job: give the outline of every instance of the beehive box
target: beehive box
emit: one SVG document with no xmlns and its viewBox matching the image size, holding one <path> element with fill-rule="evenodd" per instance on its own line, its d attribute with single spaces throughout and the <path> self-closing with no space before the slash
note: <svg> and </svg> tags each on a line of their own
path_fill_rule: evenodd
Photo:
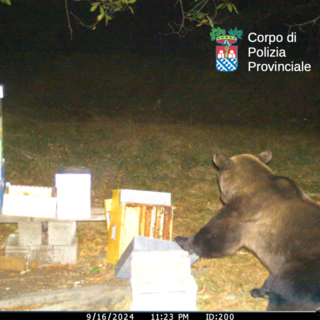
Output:
<svg viewBox="0 0 320 320">
<path fill-rule="evenodd" d="M 77 167 L 61 167 L 55 177 L 55 185 L 57 189 L 57 218 L 63 220 L 73 220 L 90 219 L 91 215 L 91 174 L 89 168 Z"/>
<path fill-rule="evenodd" d="M 115 266 L 115 274 L 116 278 L 123 278 L 130 279 L 132 275 L 131 264 L 133 252 L 144 252 L 157 251 L 160 255 L 165 251 L 177 251 L 177 256 L 182 253 L 178 252 L 183 250 L 176 242 L 172 241 L 156 239 L 145 237 L 139 236 L 135 236 L 122 255 Z M 194 253 L 189 256 L 190 260 L 190 265 L 192 265 L 199 257 Z"/>
<path fill-rule="evenodd" d="M 107 259 L 108 263 L 116 264 L 122 254 L 135 236 L 142 236 L 166 240 L 172 240 L 173 210 L 171 203 L 171 193 L 146 191 L 122 189 L 113 191 L 110 218 L 107 213 L 108 236 Z"/>
<path fill-rule="evenodd" d="M 190 257 L 186 251 L 180 250 L 158 251 L 132 252 L 132 274 L 131 278 L 132 300 L 131 311 L 150 311 L 154 310 L 161 311 L 197 311 L 196 302 L 197 292 L 198 288 L 194 278 L 191 274 L 190 261 Z"/>
<path fill-rule="evenodd" d="M 11 185 L 7 182 L 3 199 L 3 207 L 2 211 L 3 215 L 26 216 L 34 217 L 51 218 L 56 218 L 56 197 L 54 188 L 45 187 L 25 186 Z"/>
</svg>

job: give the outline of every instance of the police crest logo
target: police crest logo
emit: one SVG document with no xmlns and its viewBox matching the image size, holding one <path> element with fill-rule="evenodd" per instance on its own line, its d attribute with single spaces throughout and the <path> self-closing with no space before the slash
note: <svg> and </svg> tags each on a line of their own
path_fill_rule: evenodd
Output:
<svg viewBox="0 0 320 320">
<path fill-rule="evenodd" d="M 244 32 L 242 30 L 232 29 L 228 31 L 229 35 L 226 35 L 226 31 L 224 29 L 218 28 L 217 29 L 213 28 L 210 35 L 212 41 L 216 40 L 217 44 L 216 49 L 216 70 L 223 72 L 228 72 L 235 71 L 238 67 L 238 46 L 234 45 L 236 44 L 239 38 L 240 40 Z"/>
</svg>

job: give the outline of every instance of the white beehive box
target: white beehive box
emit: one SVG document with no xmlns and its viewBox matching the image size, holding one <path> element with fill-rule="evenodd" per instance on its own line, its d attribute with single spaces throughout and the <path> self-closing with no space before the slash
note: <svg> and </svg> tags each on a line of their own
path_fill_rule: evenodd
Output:
<svg viewBox="0 0 320 320">
<path fill-rule="evenodd" d="M 160 251 L 140 251 L 132 252 L 131 269 L 132 269 L 131 280 L 132 298 L 131 311 L 150 311 L 154 310 L 161 311 L 197 311 L 196 301 L 198 288 L 194 278 L 191 274 L 190 259 L 189 254 L 183 250 L 178 250 Z"/>
<path fill-rule="evenodd" d="M 89 219 L 91 216 L 91 178 L 90 169 L 88 168 L 66 167 L 68 168 L 60 168 L 58 173 L 55 176 L 55 184 L 57 191 L 57 219 L 74 220 Z"/>
<path fill-rule="evenodd" d="M 26 186 L 22 186 L 10 185 L 10 183 L 7 183 L 4 195 L 3 204 L 2 214 L 5 215 L 24 216 L 50 218 L 56 218 L 56 205 L 57 201 L 54 188 L 44 187 Z"/>
</svg>

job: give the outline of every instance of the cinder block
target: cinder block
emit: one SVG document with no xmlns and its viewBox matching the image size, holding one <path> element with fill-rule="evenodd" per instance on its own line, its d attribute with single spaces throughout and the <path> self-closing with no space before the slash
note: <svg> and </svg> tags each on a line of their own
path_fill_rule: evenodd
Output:
<svg viewBox="0 0 320 320">
<path fill-rule="evenodd" d="M 26 259 L 24 260 L 29 261 L 30 249 L 29 245 L 25 247 L 19 246 L 19 235 L 17 234 L 10 234 L 7 240 L 6 246 L 5 249 L 5 256 L 10 257 L 16 257 Z"/>
<path fill-rule="evenodd" d="M 51 245 L 70 245 L 72 244 L 75 237 L 76 231 L 76 221 L 49 221 L 48 224 L 48 244 Z"/>
<path fill-rule="evenodd" d="M 59 245 L 51 246 L 53 245 L 30 246 L 23 246 L 23 247 L 19 245 L 19 234 L 10 234 L 5 248 L 5 256 L 10 257 L 15 257 L 22 258 L 26 260 L 28 264 L 36 263 L 39 266 L 46 266 L 51 265 L 55 263 L 66 264 L 75 264 L 77 261 L 77 243 L 78 245 L 77 237 L 74 237 L 73 243 L 70 245 Z"/>
<path fill-rule="evenodd" d="M 196 311 L 196 297 L 198 288 L 193 276 L 189 275 L 190 276 L 144 277 L 131 278 L 132 299 L 131 310 L 134 311 Z"/>
<path fill-rule="evenodd" d="M 40 246 L 42 243 L 42 226 L 41 222 L 37 222 L 33 221 L 34 222 L 20 222 L 18 223 L 19 235 L 19 246 L 25 247 L 26 246 Z"/>
<path fill-rule="evenodd" d="M 54 250 L 53 257 L 53 263 L 68 264 L 75 264 L 77 261 L 77 247 L 78 243 L 76 235 L 71 245 L 57 245 L 53 246 Z"/>
<path fill-rule="evenodd" d="M 17 257 L 25 259 L 29 264 L 35 263 L 39 266 L 45 266 L 53 264 L 53 246 L 44 245 L 38 246 L 19 246 L 19 234 L 10 234 L 6 244 L 5 253 L 6 257 Z"/>
<path fill-rule="evenodd" d="M 45 245 L 41 245 L 43 246 L 31 247 L 30 246 L 29 262 L 30 264 L 34 263 L 38 265 L 39 266 L 46 266 L 51 265 L 54 263 L 53 258 L 54 248 L 53 246 Z"/>
</svg>

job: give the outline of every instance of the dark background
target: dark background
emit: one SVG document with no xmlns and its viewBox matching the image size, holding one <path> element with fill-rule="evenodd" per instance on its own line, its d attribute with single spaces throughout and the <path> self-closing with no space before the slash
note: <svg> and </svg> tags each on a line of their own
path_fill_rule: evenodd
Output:
<svg viewBox="0 0 320 320">
<path fill-rule="evenodd" d="M 304 1 L 235 1 L 240 15 L 233 14 L 227 20 L 228 10 L 220 11 L 216 21 L 225 20 L 215 25 L 227 30 L 237 27 L 245 33 L 239 43 L 239 68 L 235 73 L 221 74 L 215 70 L 215 44 L 210 38 L 210 26 L 197 27 L 186 21 L 186 27 L 191 31 L 183 38 L 171 33 L 168 23 L 181 23 L 180 7 L 175 1 L 139 0 L 133 5 L 134 15 L 129 11 L 117 13 L 106 28 L 104 19 L 94 31 L 81 25 L 69 13 L 73 31 L 71 39 L 64 1 L 12 1 L 11 7 L 0 3 L 0 82 L 6 85 L 7 103 L 11 112 L 19 113 L 33 109 L 35 117 L 56 116 L 65 117 L 69 112 L 101 113 L 113 116 L 126 110 L 136 118 L 142 109 L 160 115 L 170 115 L 170 121 L 188 119 L 204 121 L 241 120 L 256 118 L 263 120 L 271 118 L 278 121 L 286 117 L 299 117 L 304 124 L 306 118 L 314 120 L 318 119 L 320 95 L 318 78 L 320 49 L 319 42 L 319 27 L 315 25 L 291 29 L 297 33 L 298 41 L 294 44 L 282 43 L 271 46 L 286 50 L 287 58 L 278 59 L 270 58 L 261 59 L 253 58 L 248 59 L 262 63 L 303 61 L 312 65 L 312 73 L 247 73 L 248 46 L 265 47 L 265 43 L 249 44 L 248 33 L 288 35 L 289 24 L 306 22 L 316 17 L 319 5 L 311 1 L 308 7 Z M 99 10 L 90 14 L 90 3 L 68 0 L 68 9 L 87 25 L 94 25 Z M 160 98 L 162 108 L 152 108 Z M 123 78 L 132 79 L 123 85 Z M 24 101 L 12 101 L 13 96 Z M 284 97 L 284 92 L 291 97 Z"/>
</svg>

